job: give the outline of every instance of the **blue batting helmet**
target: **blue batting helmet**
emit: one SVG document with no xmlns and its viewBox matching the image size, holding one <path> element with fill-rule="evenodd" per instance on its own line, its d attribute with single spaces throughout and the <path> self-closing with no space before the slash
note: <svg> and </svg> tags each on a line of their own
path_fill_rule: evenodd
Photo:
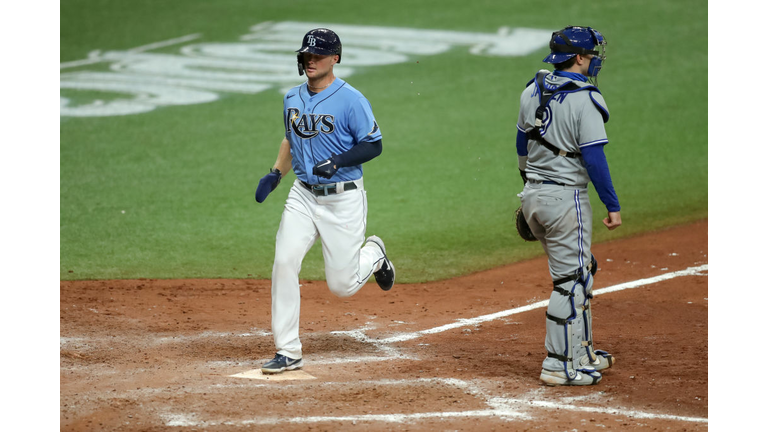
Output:
<svg viewBox="0 0 768 432">
<path fill-rule="evenodd" d="M 546 63 L 557 64 L 568 60 L 578 54 L 584 55 L 591 54 L 595 56 L 591 62 L 589 72 L 589 76 L 596 76 L 602 67 L 602 63 L 606 57 L 605 53 L 607 42 L 601 33 L 590 27 L 569 26 L 559 31 L 553 32 L 549 45 L 551 53 L 542 61 Z"/>
<path fill-rule="evenodd" d="M 311 30 L 304 36 L 301 48 L 297 52 L 297 58 L 299 75 L 304 75 L 303 53 L 308 53 L 320 55 L 339 55 L 338 64 L 341 61 L 342 45 L 337 34 L 331 30 L 323 28 L 319 28 Z"/>
</svg>

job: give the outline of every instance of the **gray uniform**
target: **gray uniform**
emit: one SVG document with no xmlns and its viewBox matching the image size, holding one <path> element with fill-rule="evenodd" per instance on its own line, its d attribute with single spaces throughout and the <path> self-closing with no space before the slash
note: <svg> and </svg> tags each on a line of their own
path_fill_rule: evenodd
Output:
<svg viewBox="0 0 768 432">
<path fill-rule="evenodd" d="M 606 144 L 608 141 L 604 125 L 604 115 L 607 119 L 608 111 L 603 96 L 597 91 L 584 90 L 571 93 L 559 93 L 551 100 L 545 113 L 543 137 L 564 151 L 580 152 L 583 147 L 593 145 Z M 543 146 L 529 142 L 527 166 L 522 166 L 530 180 L 549 180 L 574 186 L 585 186 L 590 181 L 582 159 L 557 156 Z M 523 91 L 520 100 L 520 112 L 517 124 L 518 129 L 527 132 L 534 128 L 535 112 L 539 104 L 538 90 L 534 82 Z M 557 88 L 572 80 L 549 74 L 545 80 L 545 85 Z M 593 87 L 586 82 L 571 81 L 582 87 Z M 597 108 L 596 104 L 600 106 L 601 110 Z"/>
<path fill-rule="evenodd" d="M 587 188 L 590 179 L 583 158 L 558 155 L 531 138 L 528 142 L 528 156 L 520 156 L 520 168 L 524 170 L 528 179 L 521 196 L 523 213 L 533 233 L 540 241 L 549 259 L 549 270 L 554 283 L 554 288 L 547 311 L 547 335 L 545 343 L 548 354 L 542 365 L 545 370 L 566 372 L 571 379 L 576 379 L 577 372 L 601 363 L 592 348 L 591 315 L 589 308 L 593 281 L 590 271 L 592 267 L 591 241 L 592 231 L 592 211 Z M 585 89 L 579 91 L 558 93 L 550 100 L 543 119 L 542 138 L 565 152 L 579 153 L 584 147 L 608 143 L 604 125 L 608 112 L 602 95 L 596 90 Z M 520 112 L 517 124 L 518 131 L 529 132 L 534 128 L 536 111 L 540 103 L 538 87 L 534 81 L 523 92 L 520 99 Z M 548 74 L 544 85 L 551 90 L 569 82 L 570 78 Z M 581 87 L 589 87 L 588 83 L 573 81 Z"/>
</svg>

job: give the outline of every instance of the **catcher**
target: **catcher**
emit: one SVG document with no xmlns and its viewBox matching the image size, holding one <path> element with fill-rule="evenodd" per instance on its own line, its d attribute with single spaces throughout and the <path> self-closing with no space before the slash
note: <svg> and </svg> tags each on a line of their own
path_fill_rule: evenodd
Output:
<svg viewBox="0 0 768 432">
<path fill-rule="evenodd" d="M 608 142 L 604 124 L 609 118 L 609 113 L 596 81 L 605 60 L 606 41 L 601 33 L 589 27 L 570 26 L 553 33 L 550 42 L 551 52 L 543 61 L 554 65 L 554 72 L 540 70 L 521 94 L 516 143 L 520 171 L 525 184 L 521 197 L 522 206 L 516 213 L 516 225 L 521 237 L 528 241 L 539 240 L 547 254 L 553 289 L 546 314 L 546 356 L 539 379 L 548 385 L 595 385 L 602 379 L 601 371 L 611 367 L 616 359 L 606 352 L 593 349 L 591 300 L 594 274 L 597 270 L 597 262 L 591 253 L 592 213 L 587 186 L 591 180 L 608 213 L 603 223 L 610 231 L 622 225 L 619 202 L 613 187 L 607 162 L 603 148 Z"/>
</svg>

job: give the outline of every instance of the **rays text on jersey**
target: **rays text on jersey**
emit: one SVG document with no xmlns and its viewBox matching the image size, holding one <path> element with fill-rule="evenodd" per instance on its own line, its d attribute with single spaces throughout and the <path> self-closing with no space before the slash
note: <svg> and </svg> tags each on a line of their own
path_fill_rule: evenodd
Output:
<svg viewBox="0 0 768 432">
<path fill-rule="evenodd" d="M 286 129 L 293 132 L 299 137 L 303 139 L 309 139 L 315 137 L 320 133 L 331 134 L 335 129 L 334 120 L 334 116 L 327 114 L 301 114 L 299 109 L 295 108 L 288 108 L 287 116 L 289 124 Z"/>
</svg>

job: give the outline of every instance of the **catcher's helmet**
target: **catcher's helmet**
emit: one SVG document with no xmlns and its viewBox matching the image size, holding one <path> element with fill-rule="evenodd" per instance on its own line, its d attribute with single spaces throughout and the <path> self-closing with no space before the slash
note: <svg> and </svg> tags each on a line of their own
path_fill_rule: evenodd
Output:
<svg viewBox="0 0 768 432">
<path fill-rule="evenodd" d="M 331 30 L 323 28 L 318 28 L 308 31 L 303 39 L 302 46 L 297 52 L 297 59 L 299 75 L 304 75 L 303 53 L 308 53 L 320 55 L 339 55 L 338 64 L 341 61 L 342 45 L 337 34 Z"/>
<path fill-rule="evenodd" d="M 556 64 L 566 61 L 578 54 L 585 55 L 590 54 L 594 55 L 589 67 L 588 76 L 597 76 L 606 58 L 605 54 L 607 42 L 601 33 L 590 27 L 569 26 L 559 31 L 553 32 L 549 45 L 551 52 L 543 61 L 547 63 Z"/>
</svg>

